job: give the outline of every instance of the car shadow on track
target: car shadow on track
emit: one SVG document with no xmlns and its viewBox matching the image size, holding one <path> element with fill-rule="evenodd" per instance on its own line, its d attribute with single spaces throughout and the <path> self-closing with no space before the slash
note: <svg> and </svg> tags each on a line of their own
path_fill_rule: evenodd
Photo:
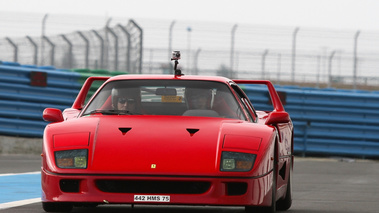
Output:
<svg viewBox="0 0 379 213">
<path fill-rule="evenodd" d="M 196 206 L 136 206 L 132 208 L 130 205 L 109 205 L 107 206 L 101 206 L 94 208 L 75 208 L 70 212 L 77 213 L 195 213 L 193 212 L 200 213 L 243 213 L 245 212 L 243 207 L 216 207 L 210 206 L 212 207 Z M 278 211 L 276 212 L 291 213 L 325 213 L 325 210 L 317 210 L 295 209 L 290 209 L 287 211 Z M 346 211 L 332 210 L 327 213 L 346 213 Z"/>
<path fill-rule="evenodd" d="M 209 206 L 206 207 L 202 206 L 136 206 L 132 208 L 130 205 L 110 205 L 108 206 L 101 206 L 94 208 L 75 208 L 70 212 L 77 213 L 196 213 L 243 213 L 245 212 L 243 207 L 223 207 L 217 206 L 219 207 Z M 279 213 L 281 212 L 286 213 L 325 213 L 325 210 L 318 210 L 296 209 L 290 209 L 286 211 L 276 211 Z M 332 210 L 327 213 L 346 213 L 346 211 L 338 210 Z"/>
<path fill-rule="evenodd" d="M 136 206 L 132 207 L 131 205 L 108 205 L 106 206 L 100 206 L 93 208 L 88 208 L 76 207 L 70 212 L 75 213 L 124 213 L 128 212 L 137 213 L 194 213 L 192 212 L 201 213 L 218 213 L 222 212 L 227 213 L 244 213 L 244 207 L 219 207 L 210 206 L 212 207 L 196 206 Z"/>
</svg>

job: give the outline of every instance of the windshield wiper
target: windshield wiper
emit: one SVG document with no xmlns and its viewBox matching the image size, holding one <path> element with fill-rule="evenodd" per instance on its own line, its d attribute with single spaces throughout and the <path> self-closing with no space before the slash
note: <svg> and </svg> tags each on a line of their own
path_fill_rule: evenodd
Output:
<svg viewBox="0 0 379 213">
<path fill-rule="evenodd" d="M 98 110 L 93 110 L 89 112 L 83 114 L 83 116 L 89 115 L 97 113 L 100 113 L 104 115 L 131 115 L 135 114 L 129 111 L 121 110 L 102 110 L 96 109 Z"/>
</svg>

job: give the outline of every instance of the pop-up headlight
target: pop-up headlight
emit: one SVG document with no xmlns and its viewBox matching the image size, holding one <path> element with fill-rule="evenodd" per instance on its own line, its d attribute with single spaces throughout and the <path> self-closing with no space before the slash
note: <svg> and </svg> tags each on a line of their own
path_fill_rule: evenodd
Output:
<svg viewBox="0 0 379 213">
<path fill-rule="evenodd" d="M 229 171 L 236 172 L 243 171 L 241 172 L 249 171 L 252 169 L 256 158 L 255 154 L 246 153 L 232 152 L 222 151 L 220 171 Z"/>
<path fill-rule="evenodd" d="M 56 151 L 55 153 L 55 157 L 56 165 L 60 168 L 66 168 L 83 169 L 87 168 L 88 149 L 78 149 L 78 150 L 74 150 Z"/>
</svg>

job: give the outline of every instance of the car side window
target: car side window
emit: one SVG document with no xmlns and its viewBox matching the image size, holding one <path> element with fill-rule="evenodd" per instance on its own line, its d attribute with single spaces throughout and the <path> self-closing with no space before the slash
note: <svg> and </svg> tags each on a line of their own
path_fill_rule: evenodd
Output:
<svg viewBox="0 0 379 213">
<path fill-rule="evenodd" d="M 249 100 L 242 90 L 236 85 L 231 85 L 233 89 L 236 93 L 241 101 L 242 105 L 245 110 L 247 115 L 252 122 L 257 122 L 257 116 L 255 111 Z"/>
</svg>

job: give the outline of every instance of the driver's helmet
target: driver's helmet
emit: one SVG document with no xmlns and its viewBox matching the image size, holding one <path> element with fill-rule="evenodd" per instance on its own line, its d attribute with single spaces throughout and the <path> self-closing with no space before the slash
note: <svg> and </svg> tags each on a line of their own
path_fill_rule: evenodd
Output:
<svg viewBox="0 0 379 213">
<path fill-rule="evenodd" d="M 186 88 L 185 92 L 185 96 L 189 109 L 211 109 L 212 95 L 212 91 L 211 89 L 203 88 Z"/>
</svg>

